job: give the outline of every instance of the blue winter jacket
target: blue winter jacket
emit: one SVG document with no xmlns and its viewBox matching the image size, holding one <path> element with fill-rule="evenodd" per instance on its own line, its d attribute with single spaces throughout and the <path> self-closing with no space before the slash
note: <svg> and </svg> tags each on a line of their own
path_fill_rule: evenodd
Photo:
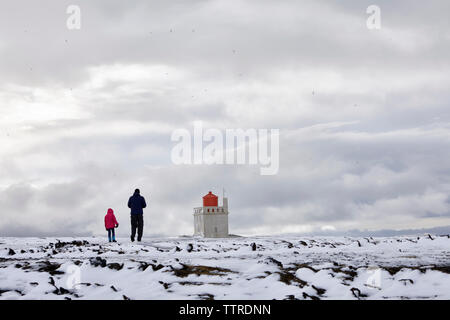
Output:
<svg viewBox="0 0 450 320">
<path fill-rule="evenodd" d="M 130 197 L 128 202 L 128 206 L 131 210 L 131 215 L 142 215 L 143 213 L 143 208 L 146 208 L 146 202 L 144 198 L 138 193 L 134 193 L 133 196 Z"/>
</svg>

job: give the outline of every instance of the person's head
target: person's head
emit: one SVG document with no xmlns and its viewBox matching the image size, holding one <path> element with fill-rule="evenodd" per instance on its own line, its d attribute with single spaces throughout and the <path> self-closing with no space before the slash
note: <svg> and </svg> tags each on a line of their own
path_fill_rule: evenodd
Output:
<svg viewBox="0 0 450 320">
<path fill-rule="evenodd" d="M 135 189 L 134 193 L 136 194 L 140 194 L 140 190 L 139 189 Z"/>
<path fill-rule="evenodd" d="M 109 208 L 107 212 L 109 214 L 113 214 L 114 213 L 113 209 Z"/>
</svg>

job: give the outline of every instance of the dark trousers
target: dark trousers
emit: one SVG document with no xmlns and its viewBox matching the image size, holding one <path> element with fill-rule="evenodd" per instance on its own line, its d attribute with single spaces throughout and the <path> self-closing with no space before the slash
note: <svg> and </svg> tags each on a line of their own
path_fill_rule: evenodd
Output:
<svg viewBox="0 0 450 320">
<path fill-rule="evenodd" d="M 137 214 L 132 214 L 131 217 L 131 238 L 134 239 L 136 234 L 136 230 L 137 228 L 138 236 L 137 240 L 140 242 L 143 234 L 143 226 L 144 224 L 143 219 L 143 215 Z"/>
<path fill-rule="evenodd" d="M 111 229 L 107 229 L 108 233 L 108 238 L 110 242 L 113 240 L 115 240 L 115 229 L 113 228 L 109 228 Z"/>
</svg>

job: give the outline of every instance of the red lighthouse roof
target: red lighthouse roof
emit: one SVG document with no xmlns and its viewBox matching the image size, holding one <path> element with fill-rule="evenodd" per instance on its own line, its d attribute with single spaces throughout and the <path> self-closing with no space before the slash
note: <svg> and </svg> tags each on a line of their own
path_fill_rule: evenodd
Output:
<svg viewBox="0 0 450 320">
<path fill-rule="evenodd" d="M 215 195 L 210 191 L 209 192 L 207 195 L 203 196 L 203 206 L 218 206 L 218 197 Z"/>
</svg>

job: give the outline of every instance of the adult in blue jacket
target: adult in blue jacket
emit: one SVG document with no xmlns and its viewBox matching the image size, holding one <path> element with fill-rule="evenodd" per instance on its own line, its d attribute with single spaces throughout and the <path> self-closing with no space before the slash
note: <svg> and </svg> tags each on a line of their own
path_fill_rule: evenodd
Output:
<svg viewBox="0 0 450 320">
<path fill-rule="evenodd" d="M 130 214 L 131 218 L 131 241 L 134 242 L 136 233 L 136 228 L 138 234 L 137 241 L 141 241 L 143 233 L 143 208 L 146 208 L 146 202 L 144 198 L 140 194 L 140 190 L 136 189 L 133 195 L 129 199 L 128 206 L 131 210 Z"/>
</svg>

